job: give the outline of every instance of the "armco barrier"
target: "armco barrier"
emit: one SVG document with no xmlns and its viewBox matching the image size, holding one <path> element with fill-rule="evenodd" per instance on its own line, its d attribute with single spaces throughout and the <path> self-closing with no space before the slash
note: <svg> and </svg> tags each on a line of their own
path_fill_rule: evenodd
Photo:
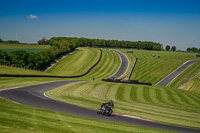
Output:
<svg viewBox="0 0 200 133">
<path fill-rule="evenodd" d="M 197 73 L 186 80 L 177 86 L 175 87 L 178 88 L 185 83 L 191 79 L 196 76 L 200 73 L 200 71 L 197 72 Z"/>
<path fill-rule="evenodd" d="M 136 59 L 132 68 L 129 76 L 128 78 L 129 82 L 134 69 L 138 59 L 136 56 Z"/>
<path fill-rule="evenodd" d="M 143 83 L 136 80 L 126 80 L 114 79 L 116 80 L 108 79 L 102 79 L 102 81 L 112 82 L 117 83 L 121 83 L 134 84 L 147 85 L 152 86 L 152 83 Z"/>
<path fill-rule="evenodd" d="M 70 76 L 55 76 L 41 75 L 20 75 L 6 74 L 0 74 L 1 77 L 43 77 L 58 78 L 75 78 L 84 76 L 90 72 L 101 60 L 102 56 L 102 50 L 100 49 L 99 48 L 100 52 L 100 56 L 98 61 L 85 73 L 80 75 Z"/>
</svg>

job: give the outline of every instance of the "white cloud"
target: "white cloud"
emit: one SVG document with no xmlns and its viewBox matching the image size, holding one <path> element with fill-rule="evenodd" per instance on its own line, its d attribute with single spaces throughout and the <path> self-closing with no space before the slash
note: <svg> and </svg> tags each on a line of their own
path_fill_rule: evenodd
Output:
<svg viewBox="0 0 200 133">
<path fill-rule="evenodd" d="M 35 15 L 34 15 L 30 14 L 32 15 L 27 16 L 27 18 L 31 19 L 35 19 L 39 18 Z"/>
</svg>

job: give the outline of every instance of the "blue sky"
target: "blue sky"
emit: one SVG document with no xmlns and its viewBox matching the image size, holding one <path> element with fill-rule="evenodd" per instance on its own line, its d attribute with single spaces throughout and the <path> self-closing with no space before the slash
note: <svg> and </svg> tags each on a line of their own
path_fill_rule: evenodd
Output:
<svg viewBox="0 0 200 133">
<path fill-rule="evenodd" d="M 0 37 L 4 40 L 15 40 L 16 38 L 21 42 L 35 43 L 43 37 L 50 38 L 56 36 L 67 36 L 82 37 L 95 38 L 110 39 L 136 41 L 140 40 L 143 41 L 151 41 L 163 43 L 165 45 L 169 44 L 171 46 L 175 45 L 179 49 L 184 50 L 188 47 L 195 47 L 200 48 L 200 0 L 119 0 L 121 1 L 113 0 L 58 0 L 54 1 L 46 0 L 0 0 L 1 7 L 0 10 Z"/>
</svg>

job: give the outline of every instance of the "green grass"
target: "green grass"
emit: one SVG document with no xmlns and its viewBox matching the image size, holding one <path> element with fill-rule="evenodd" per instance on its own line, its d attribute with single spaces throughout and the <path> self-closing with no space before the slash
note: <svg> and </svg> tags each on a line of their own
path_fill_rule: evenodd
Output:
<svg viewBox="0 0 200 133">
<path fill-rule="evenodd" d="M 6 74 L 21 75 L 50 75 L 47 73 L 43 73 L 45 72 L 38 71 L 27 69 L 13 67 L 0 65 L 0 74 Z"/>
<path fill-rule="evenodd" d="M 99 59 L 100 55 L 100 51 L 98 49 L 88 48 L 78 48 L 81 50 L 63 59 L 57 63 L 50 69 L 46 72 L 54 75 L 71 76 L 80 75 L 86 73 Z"/>
<path fill-rule="evenodd" d="M 53 132 L 72 133 L 99 133 L 105 132 L 114 133 L 119 133 L 123 132 L 124 133 L 139 132 L 143 133 L 144 132 L 156 133 L 165 132 L 169 132 L 167 131 L 140 127 L 127 125 L 104 121 L 97 120 L 78 117 L 65 114 L 47 110 L 32 107 L 20 104 L 17 104 L 7 100 L 0 98 L 0 131 L 4 133 L 27 133 L 31 132 L 36 133 L 46 133 Z M 47 78 L 4 78 L 0 77 L 0 88 L 7 88 L 15 86 L 24 86 L 46 82 L 48 82 L 59 79 Z"/>
<path fill-rule="evenodd" d="M 108 50 L 102 49 L 102 57 L 101 61 L 98 64 L 98 65 L 93 68 L 90 72 L 90 73 L 80 78 L 85 79 L 93 79 L 91 78 L 100 79 L 107 78 L 112 75 L 117 71 L 120 66 L 121 63 L 120 58 L 117 53 L 114 52 L 107 49 Z"/>
<path fill-rule="evenodd" d="M 134 85 L 117 83 L 113 83 L 98 81 L 99 82 L 92 81 L 83 82 L 75 83 L 60 87 L 46 93 L 49 96 L 56 99 L 70 103 L 94 109 L 98 109 L 103 102 L 107 102 L 109 100 L 113 100 L 115 104 L 114 112 L 122 113 L 123 112 L 126 114 L 151 119 L 157 122 L 166 123 L 183 126 L 196 128 L 200 128 L 200 95 L 181 90 L 170 88 L 155 86 L 152 87 L 150 86 Z"/>
<path fill-rule="evenodd" d="M 176 87 L 180 84 L 182 83 L 189 78 L 194 75 L 199 71 L 200 71 L 200 62 L 198 62 L 194 64 L 187 69 L 181 74 L 173 81 L 167 86 L 172 87 Z M 194 90 L 189 88 L 187 89 L 184 90 L 192 90 L 190 91 Z"/>
<path fill-rule="evenodd" d="M 27 86 L 41 83 L 44 83 L 56 81 L 66 80 L 68 79 L 62 78 L 54 78 L 38 77 L 0 77 L 0 89 L 8 88 L 17 87 Z"/>
<path fill-rule="evenodd" d="M 179 89 L 181 89 L 189 91 L 196 93 L 200 93 L 200 72 L 198 75 L 188 81 L 178 88 Z"/>
<path fill-rule="evenodd" d="M 194 53 L 174 52 L 162 51 L 156 51 L 138 50 L 134 50 L 133 53 L 138 59 L 136 66 L 133 72 L 133 74 L 131 78 L 133 80 L 138 80 L 141 82 L 148 82 L 153 84 L 154 85 L 180 66 L 185 62 L 192 59 L 198 59 L 194 57 L 193 58 Z M 154 57 L 152 57 L 152 56 L 154 53 L 157 57 L 159 54 L 160 58 Z"/>
<path fill-rule="evenodd" d="M 9 53 L 15 51 L 17 51 L 22 50 L 28 52 L 34 52 L 36 53 L 48 48 L 50 48 L 50 46 L 48 45 L 40 45 L 26 44 L 10 44 L 0 43 L 0 49 Z"/>
</svg>

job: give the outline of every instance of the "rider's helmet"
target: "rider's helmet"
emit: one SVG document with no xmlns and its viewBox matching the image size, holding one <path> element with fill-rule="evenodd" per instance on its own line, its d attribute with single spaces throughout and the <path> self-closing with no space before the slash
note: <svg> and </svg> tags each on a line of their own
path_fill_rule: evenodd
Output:
<svg viewBox="0 0 200 133">
<path fill-rule="evenodd" d="M 114 103 L 111 99 L 109 102 L 109 107 L 110 105 L 113 109 L 114 106 Z"/>
</svg>

